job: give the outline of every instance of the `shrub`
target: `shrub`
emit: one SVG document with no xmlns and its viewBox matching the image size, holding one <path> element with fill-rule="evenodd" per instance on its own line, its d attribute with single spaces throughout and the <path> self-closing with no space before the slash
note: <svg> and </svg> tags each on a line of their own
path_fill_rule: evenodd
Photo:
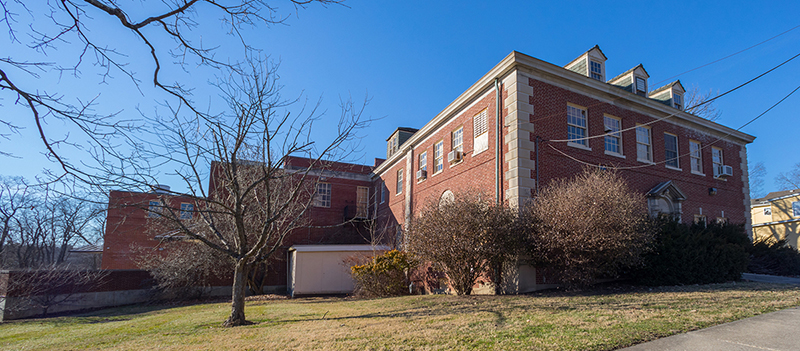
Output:
<svg viewBox="0 0 800 351">
<path fill-rule="evenodd" d="M 355 291 L 356 295 L 381 297 L 392 296 L 405 295 L 409 294 L 409 272 L 416 267 L 417 263 L 408 253 L 396 250 L 392 250 L 380 255 L 374 256 L 369 262 L 361 265 L 352 265 L 351 272 L 355 282 Z"/>
<path fill-rule="evenodd" d="M 750 244 L 743 226 L 730 224 L 688 225 L 671 220 L 662 220 L 657 224 L 658 229 L 655 243 L 652 251 L 644 255 L 644 265 L 634 275 L 638 283 L 648 285 L 674 285 L 718 283 L 740 279 L 748 264 L 748 255 L 745 250 Z"/>
<path fill-rule="evenodd" d="M 451 288 L 459 295 L 469 295 L 480 276 L 489 272 L 492 268 L 496 271 L 508 257 L 517 252 L 520 246 L 515 240 L 519 231 L 515 230 L 515 213 L 508 206 L 483 199 L 473 192 L 456 193 L 453 199 L 430 199 L 418 216 L 413 219 L 408 234 L 408 250 L 424 261 L 431 262 L 437 270 L 444 273 Z M 495 288 L 499 286 L 500 274 L 494 274 Z"/>
<path fill-rule="evenodd" d="M 574 178 L 557 180 L 542 189 L 538 197 L 528 206 L 523 209 L 522 221 L 531 241 L 530 254 L 534 264 L 553 269 L 564 287 L 568 289 L 584 288 L 595 283 L 599 278 L 614 277 L 629 266 L 640 262 L 641 253 L 646 249 L 652 237 L 644 206 L 645 201 L 642 195 L 631 190 L 626 183 L 616 172 L 596 169 L 586 169 Z"/>
<path fill-rule="evenodd" d="M 222 278 L 231 264 L 230 259 L 221 255 L 207 246 L 188 240 L 181 240 L 177 241 L 163 241 L 158 248 L 152 248 L 132 247 L 137 266 L 149 272 L 156 282 L 156 288 L 163 298 L 178 300 L 189 300 L 203 297 L 209 290 L 212 280 Z"/>
<path fill-rule="evenodd" d="M 747 268 L 748 272 L 753 273 L 786 276 L 796 276 L 800 275 L 800 252 L 792 247 L 786 245 L 786 240 L 775 240 L 770 238 L 755 241 L 748 249 L 750 257 L 750 262 Z"/>
</svg>

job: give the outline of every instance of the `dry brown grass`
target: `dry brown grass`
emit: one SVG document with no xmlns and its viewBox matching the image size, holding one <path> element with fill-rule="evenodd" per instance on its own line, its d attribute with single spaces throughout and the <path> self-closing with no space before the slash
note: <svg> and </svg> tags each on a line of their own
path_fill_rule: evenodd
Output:
<svg viewBox="0 0 800 351">
<path fill-rule="evenodd" d="M 610 291 L 591 294 L 548 293 L 523 296 L 469 296 L 461 297 L 436 295 L 364 300 L 336 298 L 313 298 L 254 301 L 248 303 L 248 317 L 255 325 L 233 328 L 218 327 L 230 311 L 230 304 L 220 303 L 161 309 L 142 307 L 112 310 L 78 317 L 65 317 L 0 324 L 0 349 L 76 349 L 247 350 L 376 350 L 499 349 L 607 350 L 794 306 L 800 305 L 800 288 L 756 283 L 730 283 L 717 285 Z"/>
</svg>

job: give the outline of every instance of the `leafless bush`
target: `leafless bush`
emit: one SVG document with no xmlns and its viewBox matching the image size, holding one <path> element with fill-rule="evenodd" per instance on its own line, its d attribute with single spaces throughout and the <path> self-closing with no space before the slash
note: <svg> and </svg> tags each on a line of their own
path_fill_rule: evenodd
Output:
<svg viewBox="0 0 800 351">
<path fill-rule="evenodd" d="M 41 317 L 46 317 L 50 309 L 56 306 L 77 303 L 83 298 L 77 293 L 92 291 L 103 284 L 103 279 L 108 275 L 107 271 L 72 270 L 67 267 L 50 266 L 41 269 L 15 272 L 8 280 L 7 297 L 24 298 L 24 301 L 11 308 L 17 310 L 42 309 Z"/>
<path fill-rule="evenodd" d="M 156 288 L 164 298 L 179 300 L 196 299 L 205 295 L 214 280 L 223 278 L 225 273 L 229 273 L 232 268 L 231 260 L 219 254 L 207 246 L 188 240 L 162 242 L 157 248 L 132 247 L 132 256 L 137 258 L 136 264 L 141 268 L 148 271 L 156 281 Z"/>
<path fill-rule="evenodd" d="M 428 202 L 417 217 L 413 219 L 408 234 L 409 251 L 426 261 L 432 262 L 436 268 L 446 273 L 450 285 L 458 295 L 470 295 L 473 287 L 481 275 L 488 274 L 490 269 L 514 253 L 518 245 L 513 243 L 518 232 L 515 228 L 515 213 L 508 206 L 483 199 L 474 193 L 465 192 L 456 195 L 454 201 L 441 201 L 437 199 Z M 500 278 L 496 276 L 495 283 Z"/>
<path fill-rule="evenodd" d="M 540 194 L 531 205 L 522 209 L 526 231 L 532 240 L 531 253 L 537 264 L 554 268 L 560 273 L 561 283 L 568 288 L 581 288 L 592 284 L 600 277 L 614 277 L 623 267 L 641 262 L 641 254 L 652 240 L 653 234 L 649 227 L 644 206 L 645 202 L 643 195 L 632 191 L 624 180 L 615 172 L 596 169 L 587 169 L 574 178 L 558 180 L 543 189 Z"/>
</svg>

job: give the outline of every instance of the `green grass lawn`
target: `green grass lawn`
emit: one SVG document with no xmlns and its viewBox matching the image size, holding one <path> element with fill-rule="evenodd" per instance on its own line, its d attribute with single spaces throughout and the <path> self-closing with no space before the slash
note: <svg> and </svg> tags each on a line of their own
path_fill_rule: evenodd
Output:
<svg viewBox="0 0 800 351">
<path fill-rule="evenodd" d="M 800 305 L 800 288 L 756 283 L 730 283 L 717 285 L 639 289 L 632 291 L 607 291 L 591 294 L 568 294 L 555 292 L 518 296 L 479 296 L 465 297 L 434 295 L 362 300 L 339 298 L 310 298 L 248 302 L 246 309 L 247 317 L 255 325 L 233 328 L 219 327 L 230 311 L 228 302 L 175 307 L 165 306 L 142 306 L 111 309 L 75 316 L 7 322 L 0 325 L 0 350 L 64 350 L 79 349 L 182 350 L 373 350 L 486 349 L 607 350 L 794 306 Z"/>
</svg>

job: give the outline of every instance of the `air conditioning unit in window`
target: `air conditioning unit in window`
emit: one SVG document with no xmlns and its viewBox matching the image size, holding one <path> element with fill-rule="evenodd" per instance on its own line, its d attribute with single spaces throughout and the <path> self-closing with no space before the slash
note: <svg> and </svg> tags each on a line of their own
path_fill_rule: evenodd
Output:
<svg viewBox="0 0 800 351">
<path fill-rule="evenodd" d="M 418 170 L 416 173 L 416 177 L 418 180 L 422 180 L 427 178 L 427 171 L 425 170 Z"/>
<path fill-rule="evenodd" d="M 724 165 L 722 165 L 718 167 L 715 167 L 715 175 L 713 176 L 720 178 L 725 178 L 731 176 L 733 176 L 733 170 L 732 166 Z"/>
<path fill-rule="evenodd" d="M 462 160 L 463 156 L 463 153 L 460 151 L 454 150 L 448 153 L 448 162 L 452 163 L 455 162 Z"/>
</svg>

